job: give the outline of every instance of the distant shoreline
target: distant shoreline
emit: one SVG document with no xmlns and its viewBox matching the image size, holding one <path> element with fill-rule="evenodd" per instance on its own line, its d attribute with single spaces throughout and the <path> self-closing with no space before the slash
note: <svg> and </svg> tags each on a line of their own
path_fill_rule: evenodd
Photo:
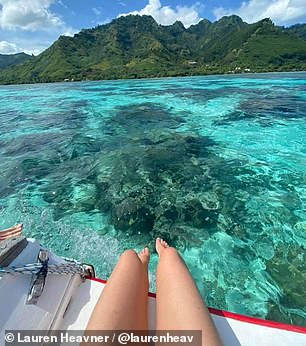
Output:
<svg viewBox="0 0 306 346">
<path fill-rule="evenodd" d="M 0 87 L 5 86 L 41 85 L 44 84 L 69 84 L 93 82 L 113 82 L 128 81 L 151 80 L 171 79 L 182 78 L 191 78 L 206 77 L 221 76 L 241 78 L 243 76 L 257 75 L 280 74 L 299 74 L 306 73 L 306 70 L 300 70 L 298 71 L 275 71 L 255 72 L 233 73 L 224 73 L 208 74 L 188 75 L 176 76 L 154 77 L 150 77 L 128 78 L 106 79 L 77 80 L 71 81 L 60 81 L 44 82 L 22 83 L 11 83 L 1 84 L 0 82 Z"/>
</svg>

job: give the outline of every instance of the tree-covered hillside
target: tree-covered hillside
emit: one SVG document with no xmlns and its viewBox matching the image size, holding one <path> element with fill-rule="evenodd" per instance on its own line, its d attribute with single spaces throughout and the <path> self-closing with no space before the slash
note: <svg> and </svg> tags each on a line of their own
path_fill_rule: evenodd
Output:
<svg viewBox="0 0 306 346">
<path fill-rule="evenodd" d="M 306 24 L 296 24 L 287 29 L 287 31 L 296 35 L 306 40 Z"/>
<path fill-rule="evenodd" d="M 52 46 L 39 55 L 21 65 L 6 69 L 0 72 L 0 83 L 20 83 L 62 81 L 66 80 L 134 78 L 238 72 L 250 72 L 306 70 L 306 42 L 301 34 L 294 31 L 275 26 L 268 18 L 253 24 L 248 24 L 244 22 L 237 16 L 224 17 L 213 23 L 207 20 L 203 20 L 187 29 L 179 21 L 169 26 L 158 25 L 151 16 L 135 16 L 131 15 L 115 19 L 111 23 L 82 31 L 72 37 L 61 36 Z"/>
<path fill-rule="evenodd" d="M 18 53 L 16 54 L 0 54 L 0 69 L 2 69 L 13 66 L 17 65 L 26 61 L 32 58 L 33 57 L 29 55 L 24 53 Z"/>
</svg>

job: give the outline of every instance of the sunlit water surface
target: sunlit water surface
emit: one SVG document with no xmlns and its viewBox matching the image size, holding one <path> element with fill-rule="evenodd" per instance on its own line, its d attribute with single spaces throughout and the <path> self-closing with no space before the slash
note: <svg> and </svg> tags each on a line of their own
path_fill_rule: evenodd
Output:
<svg viewBox="0 0 306 346">
<path fill-rule="evenodd" d="M 113 81 L 10 86 L 0 86 L 0 203 L 1 229 L 19 222 L 24 222 L 26 235 L 38 239 L 58 254 L 94 264 L 99 277 L 107 278 L 123 249 L 131 247 L 137 250 L 147 244 L 153 252 L 153 238 L 161 236 L 180 250 L 190 269 L 206 302 L 213 307 L 258 317 L 302 325 L 306 324 L 306 213 L 305 201 L 306 178 L 306 73 L 288 73 L 235 76 L 219 76 L 127 81 Z M 153 253 L 150 266 L 151 289 L 154 290 L 154 274 L 157 258 Z"/>
</svg>

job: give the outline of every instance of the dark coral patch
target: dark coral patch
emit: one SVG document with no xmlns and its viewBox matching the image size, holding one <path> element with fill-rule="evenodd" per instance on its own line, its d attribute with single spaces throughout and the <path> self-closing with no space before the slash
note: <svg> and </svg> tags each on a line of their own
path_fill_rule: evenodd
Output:
<svg viewBox="0 0 306 346">
<path fill-rule="evenodd" d="M 239 161 L 226 161 L 215 154 L 213 149 L 217 144 L 211 138 L 201 135 L 194 131 L 179 132 L 180 125 L 186 125 L 183 117 L 160 105 L 151 103 L 145 103 L 124 107 L 116 107 L 100 130 L 105 134 L 100 140 L 82 135 L 70 138 L 68 161 L 72 168 L 78 164 L 78 171 L 83 173 L 79 180 L 67 179 L 65 184 L 62 179 L 43 187 L 45 201 L 53 204 L 57 219 L 67 214 L 82 211 L 99 210 L 107 215 L 111 224 L 118 230 L 132 237 L 141 234 L 151 239 L 159 235 L 171 240 L 172 244 L 182 248 L 200 245 L 207 236 L 218 230 L 224 230 L 224 217 L 220 219 L 220 213 L 226 216 L 228 227 L 227 232 L 237 234 L 237 223 L 244 223 L 246 210 L 244 201 L 236 199 L 234 190 L 241 188 L 247 190 L 249 186 L 236 179 L 239 174 L 253 174 Z"/>
<path fill-rule="evenodd" d="M 249 121 L 255 121 L 262 126 L 271 126 L 286 120 L 305 119 L 306 111 L 305 101 L 299 96 L 288 95 L 284 94 L 283 96 L 273 94 L 273 92 L 265 91 L 264 95 L 258 95 L 258 93 L 250 94 L 250 97 L 240 103 L 238 107 L 231 113 L 215 121 L 215 125 L 220 125 L 227 124 L 231 122 L 244 120 Z"/>
</svg>

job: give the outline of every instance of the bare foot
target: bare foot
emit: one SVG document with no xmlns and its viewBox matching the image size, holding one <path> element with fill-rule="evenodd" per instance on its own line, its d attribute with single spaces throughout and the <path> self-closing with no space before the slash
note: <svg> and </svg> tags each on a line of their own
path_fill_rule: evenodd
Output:
<svg viewBox="0 0 306 346">
<path fill-rule="evenodd" d="M 7 229 L 0 231 L 0 240 L 3 240 L 9 238 L 13 236 L 17 236 L 21 235 L 23 226 L 22 224 L 19 224 Z"/>
<path fill-rule="evenodd" d="M 145 248 L 141 250 L 138 254 L 138 256 L 143 264 L 148 264 L 150 256 L 149 251 L 149 250 L 146 246 Z"/>
<path fill-rule="evenodd" d="M 156 241 L 156 250 L 159 256 L 160 256 L 163 251 L 168 247 L 170 246 L 167 243 L 167 242 L 160 238 L 157 238 Z"/>
</svg>

